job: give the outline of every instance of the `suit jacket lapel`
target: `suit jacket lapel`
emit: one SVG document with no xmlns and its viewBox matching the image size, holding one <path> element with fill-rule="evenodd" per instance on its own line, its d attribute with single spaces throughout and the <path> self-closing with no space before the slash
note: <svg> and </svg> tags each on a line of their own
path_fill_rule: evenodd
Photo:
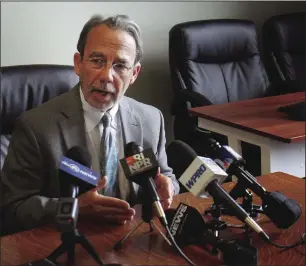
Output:
<svg viewBox="0 0 306 266">
<path fill-rule="evenodd" d="M 74 146 L 80 146 L 83 148 L 88 149 L 86 134 L 85 128 L 85 124 L 82 106 L 79 91 L 79 85 L 77 84 L 69 93 L 67 99 L 67 104 L 61 111 L 64 118 L 59 121 L 59 123 L 63 137 L 64 145 L 67 150 Z"/>
<path fill-rule="evenodd" d="M 121 121 L 123 142 L 124 147 L 128 142 L 134 142 L 143 147 L 143 133 L 141 120 L 137 113 L 134 111 L 130 101 L 128 97 L 123 97 L 120 102 L 119 109 Z M 139 187 L 140 186 L 133 182 L 129 182 L 124 175 L 119 181 L 121 185 L 120 184 L 121 195 L 123 198 L 126 196 L 124 191 L 126 190 L 126 186 L 129 186 L 130 196 L 127 200 L 132 206 L 137 202 Z"/>
<path fill-rule="evenodd" d="M 124 146 L 128 143 L 133 141 L 138 144 L 138 145 L 143 146 L 143 132 L 142 127 L 141 120 L 137 113 L 134 112 L 133 107 L 130 103 L 127 97 L 123 97 L 120 102 L 119 109 L 122 125 Z"/>
</svg>

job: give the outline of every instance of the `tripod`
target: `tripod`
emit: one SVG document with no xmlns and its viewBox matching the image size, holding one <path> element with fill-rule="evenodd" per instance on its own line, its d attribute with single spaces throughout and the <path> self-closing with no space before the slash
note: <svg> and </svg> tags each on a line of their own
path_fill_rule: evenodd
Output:
<svg viewBox="0 0 306 266">
<path fill-rule="evenodd" d="M 258 258 L 257 249 L 248 243 L 245 242 L 238 239 L 230 240 L 225 240 L 221 238 L 217 237 L 208 230 L 205 230 L 203 236 L 199 237 L 197 243 L 204 247 L 207 245 L 212 246 L 212 250 L 207 250 L 212 253 L 210 254 L 217 255 L 220 250 L 223 254 L 223 258 L 225 265 L 232 266 L 246 266 L 244 265 L 253 266 L 258 266 L 257 262 Z"/>
<path fill-rule="evenodd" d="M 218 199 L 214 198 L 214 204 L 211 205 L 209 209 L 204 211 L 204 215 L 211 213 L 213 219 L 207 223 L 210 228 L 214 231 L 215 236 L 219 236 L 219 231 L 230 226 L 224 222 L 220 220 L 221 215 L 231 215 L 229 216 L 235 215 L 230 208 L 224 206 Z M 240 187 L 238 183 L 232 190 L 229 194 L 235 199 L 239 197 L 243 196 L 243 200 L 240 205 L 252 218 L 257 217 L 259 213 L 264 213 L 260 205 L 254 205 L 252 201 L 252 192 L 245 189 L 241 189 L 241 185 Z M 251 229 L 246 226 L 237 226 L 231 225 L 231 227 L 241 228 L 245 230 L 245 240 L 247 243 L 251 243 L 251 235 L 250 237 Z"/>
<path fill-rule="evenodd" d="M 242 195 L 243 199 L 242 203 L 239 205 L 253 218 L 257 218 L 259 213 L 264 213 L 261 206 L 253 204 L 252 197 L 253 199 L 252 192 L 248 191 L 249 190 L 244 190 L 244 194 Z M 215 201 L 208 210 L 205 210 L 204 214 L 206 215 L 209 213 L 211 213 L 213 217 L 219 218 L 222 214 L 225 215 L 232 215 L 231 210 L 216 201 Z"/>
<path fill-rule="evenodd" d="M 152 233 L 154 226 L 157 230 L 168 243 L 171 247 L 172 244 L 171 243 L 165 235 L 159 228 L 153 220 L 153 212 L 152 203 L 154 203 L 150 200 L 145 200 L 144 202 L 146 203 L 142 204 L 142 221 L 137 225 L 125 236 L 114 245 L 114 249 L 117 250 L 121 248 L 122 247 L 122 243 L 138 229 L 144 222 L 149 224 L 150 226 L 150 230 L 148 231 Z"/>
<path fill-rule="evenodd" d="M 72 265 L 75 261 L 75 245 L 80 244 L 93 258 L 99 265 L 104 265 L 98 254 L 96 252 L 94 248 L 90 243 L 85 236 L 81 235 L 76 228 L 77 219 L 78 215 L 78 203 L 77 199 L 73 198 L 60 198 L 56 219 L 56 225 L 59 231 L 61 231 L 61 245 L 56 248 L 47 258 L 55 264 L 58 257 L 67 251 L 67 256 L 68 264 Z"/>
<path fill-rule="evenodd" d="M 77 230 L 78 229 L 73 229 L 73 231 L 69 232 L 63 232 L 61 236 L 62 244 L 48 256 L 48 259 L 52 261 L 52 262 L 56 262 L 57 258 L 64 253 L 67 252 L 68 262 L 68 264 L 71 264 L 75 262 L 75 245 L 80 243 L 83 247 L 93 258 L 99 265 L 105 265 L 97 254 L 94 248 L 90 243 L 85 236 L 81 235 Z"/>
</svg>

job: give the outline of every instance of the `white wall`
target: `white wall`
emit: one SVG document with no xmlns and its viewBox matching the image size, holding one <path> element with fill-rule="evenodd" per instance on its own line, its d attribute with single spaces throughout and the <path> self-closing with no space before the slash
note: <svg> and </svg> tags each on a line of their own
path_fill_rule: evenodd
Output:
<svg viewBox="0 0 306 266">
<path fill-rule="evenodd" d="M 131 16 L 142 28 L 145 54 L 142 64 L 143 68 L 138 80 L 129 90 L 127 95 L 155 106 L 162 110 L 165 117 L 167 138 L 172 140 L 172 117 L 170 113 L 170 105 L 172 98 L 172 92 L 168 66 L 168 34 L 171 27 L 177 23 L 191 20 L 221 18 L 233 18 L 250 19 L 255 22 L 259 30 L 264 20 L 273 15 L 281 13 L 299 11 L 306 11 L 306 2 L 300 2 L 191 2 L 97 2 L 87 3 L 75 2 L 15 3 L 1 2 L 1 66 L 24 64 L 73 64 L 73 55 L 76 50 L 76 44 L 83 25 L 93 14 L 111 15 L 121 13 Z"/>
</svg>

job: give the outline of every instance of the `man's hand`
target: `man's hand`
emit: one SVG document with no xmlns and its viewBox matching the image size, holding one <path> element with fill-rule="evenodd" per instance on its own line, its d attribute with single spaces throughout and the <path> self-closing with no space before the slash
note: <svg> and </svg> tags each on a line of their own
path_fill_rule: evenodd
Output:
<svg viewBox="0 0 306 266">
<path fill-rule="evenodd" d="M 165 210 L 169 209 L 172 203 L 174 191 L 174 186 L 173 188 L 172 180 L 168 177 L 161 174 L 160 173 L 160 168 L 158 168 L 158 172 L 154 180 L 156 187 L 157 192 L 160 198 L 160 200 L 164 210 Z"/>
<path fill-rule="evenodd" d="M 80 210 L 80 214 L 88 214 L 93 215 L 101 218 L 105 221 L 113 222 L 123 224 L 128 220 L 132 220 L 135 214 L 135 210 L 130 207 L 129 203 L 123 200 L 111 197 L 104 196 L 99 194 L 98 191 L 104 188 L 107 182 L 107 178 L 103 177 L 99 182 L 98 186 L 92 190 L 85 193 L 78 198 Z"/>
</svg>

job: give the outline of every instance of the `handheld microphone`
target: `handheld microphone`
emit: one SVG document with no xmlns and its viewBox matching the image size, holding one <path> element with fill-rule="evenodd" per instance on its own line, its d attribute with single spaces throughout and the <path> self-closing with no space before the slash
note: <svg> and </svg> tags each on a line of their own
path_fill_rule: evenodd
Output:
<svg viewBox="0 0 306 266">
<path fill-rule="evenodd" d="M 190 164 L 179 180 L 185 187 L 188 191 L 190 191 L 193 195 L 201 197 L 206 196 L 208 192 L 216 201 L 222 203 L 232 210 L 235 216 L 240 220 L 245 223 L 253 230 L 266 239 L 269 238 L 263 230 L 249 215 L 223 188 L 219 184 L 228 176 L 213 160 L 209 158 L 201 157 L 197 156 Z M 191 147 L 188 148 L 192 149 Z"/>
<path fill-rule="evenodd" d="M 272 221 L 278 228 L 285 229 L 289 228 L 293 224 L 300 218 L 302 211 L 300 206 L 293 199 L 289 199 L 280 192 L 269 192 L 257 182 L 256 178 L 244 168 L 245 162 L 240 155 L 236 153 L 233 149 L 228 146 L 224 145 L 221 146 L 218 142 L 210 138 L 210 147 L 219 159 L 215 160 L 229 175 L 234 175 L 238 178 L 238 182 L 234 188 L 229 193 L 233 199 L 237 199 L 247 187 L 260 197 L 262 201 L 262 207 L 263 211 Z"/>
<path fill-rule="evenodd" d="M 92 189 L 97 186 L 99 179 L 99 175 L 94 171 L 90 169 L 91 163 L 91 158 L 87 150 L 79 146 L 74 146 L 68 150 L 65 156 L 61 156 L 59 164 L 59 178 L 61 183 L 64 184 L 63 188 L 61 191 L 62 195 L 71 197 L 76 198 L 80 194 L 82 194 Z M 67 186 L 69 187 L 67 190 Z"/>
<path fill-rule="evenodd" d="M 145 150 L 134 142 L 131 142 L 126 145 L 125 150 L 125 154 L 127 157 L 120 160 L 121 165 L 126 176 L 130 180 L 144 188 L 144 193 L 148 193 L 152 201 L 153 206 L 155 207 L 156 213 L 163 225 L 165 226 L 168 224 L 166 218 L 164 211 L 160 202 L 160 199 L 156 190 L 156 187 L 153 179 L 156 175 L 158 170 L 158 163 L 154 154 L 151 148 Z"/>
<path fill-rule="evenodd" d="M 90 169 L 91 159 L 88 152 L 77 145 L 67 151 L 66 156 L 62 156 L 60 159 L 59 168 L 59 178 L 62 185 L 61 188 L 61 194 L 64 197 L 60 197 L 55 220 L 56 224 L 58 230 L 64 232 L 68 232 L 75 228 L 77 222 L 78 214 L 78 195 L 86 192 L 97 186 L 99 178 L 99 175 Z"/>
<path fill-rule="evenodd" d="M 264 197 L 266 194 L 266 190 L 257 182 L 256 178 L 251 175 L 248 171 L 244 169 L 245 164 L 245 160 L 237 153 L 230 147 L 226 145 L 221 145 L 215 140 L 211 138 L 208 139 L 209 144 L 209 148 L 218 159 L 213 160 L 221 167 L 230 175 L 235 175 L 242 184 L 239 188 L 237 185 L 237 189 L 242 187 L 242 189 L 247 187 L 251 189 L 256 194 L 261 197 Z M 239 191 L 233 190 L 229 193 L 235 200 L 239 196 L 234 193 Z"/>
<path fill-rule="evenodd" d="M 239 240 L 230 241 L 224 240 L 214 235 L 208 228 L 201 214 L 194 208 L 183 203 L 180 203 L 176 210 L 172 209 L 166 210 L 166 216 L 170 226 L 170 232 L 177 243 L 182 247 L 189 245 L 198 245 L 205 246 L 209 245 L 222 251 L 224 262 L 228 265 L 242 266 L 247 265 L 257 265 L 257 250 L 246 243 L 239 243 Z"/>
<path fill-rule="evenodd" d="M 127 157 L 120 160 L 121 165 L 125 174 L 128 179 L 143 187 L 144 191 L 145 200 L 149 200 L 150 207 L 154 206 L 155 208 L 156 214 L 159 218 L 161 222 L 168 232 L 170 232 L 169 229 L 168 224 L 165 213 L 161 205 L 159 197 L 157 193 L 155 184 L 153 180 L 157 173 L 158 169 L 158 163 L 154 154 L 151 148 L 145 150 L 134 142 L 129 142 L 125 147 L 125 156 Z M 181 250 L 175 241 L 171 234 L 169 236 L 171 242 L 174 247 L 180 254 L 189 264 L 193 266 L 195 265 Z M 152 219 L 152 214 L 149 214 L 147 210 L 143 209 L 143 220 L 150 223 L 149 219 Z M 145 218 L 144 216 L 144 212 L 146 213 Z"/>
</svg>

